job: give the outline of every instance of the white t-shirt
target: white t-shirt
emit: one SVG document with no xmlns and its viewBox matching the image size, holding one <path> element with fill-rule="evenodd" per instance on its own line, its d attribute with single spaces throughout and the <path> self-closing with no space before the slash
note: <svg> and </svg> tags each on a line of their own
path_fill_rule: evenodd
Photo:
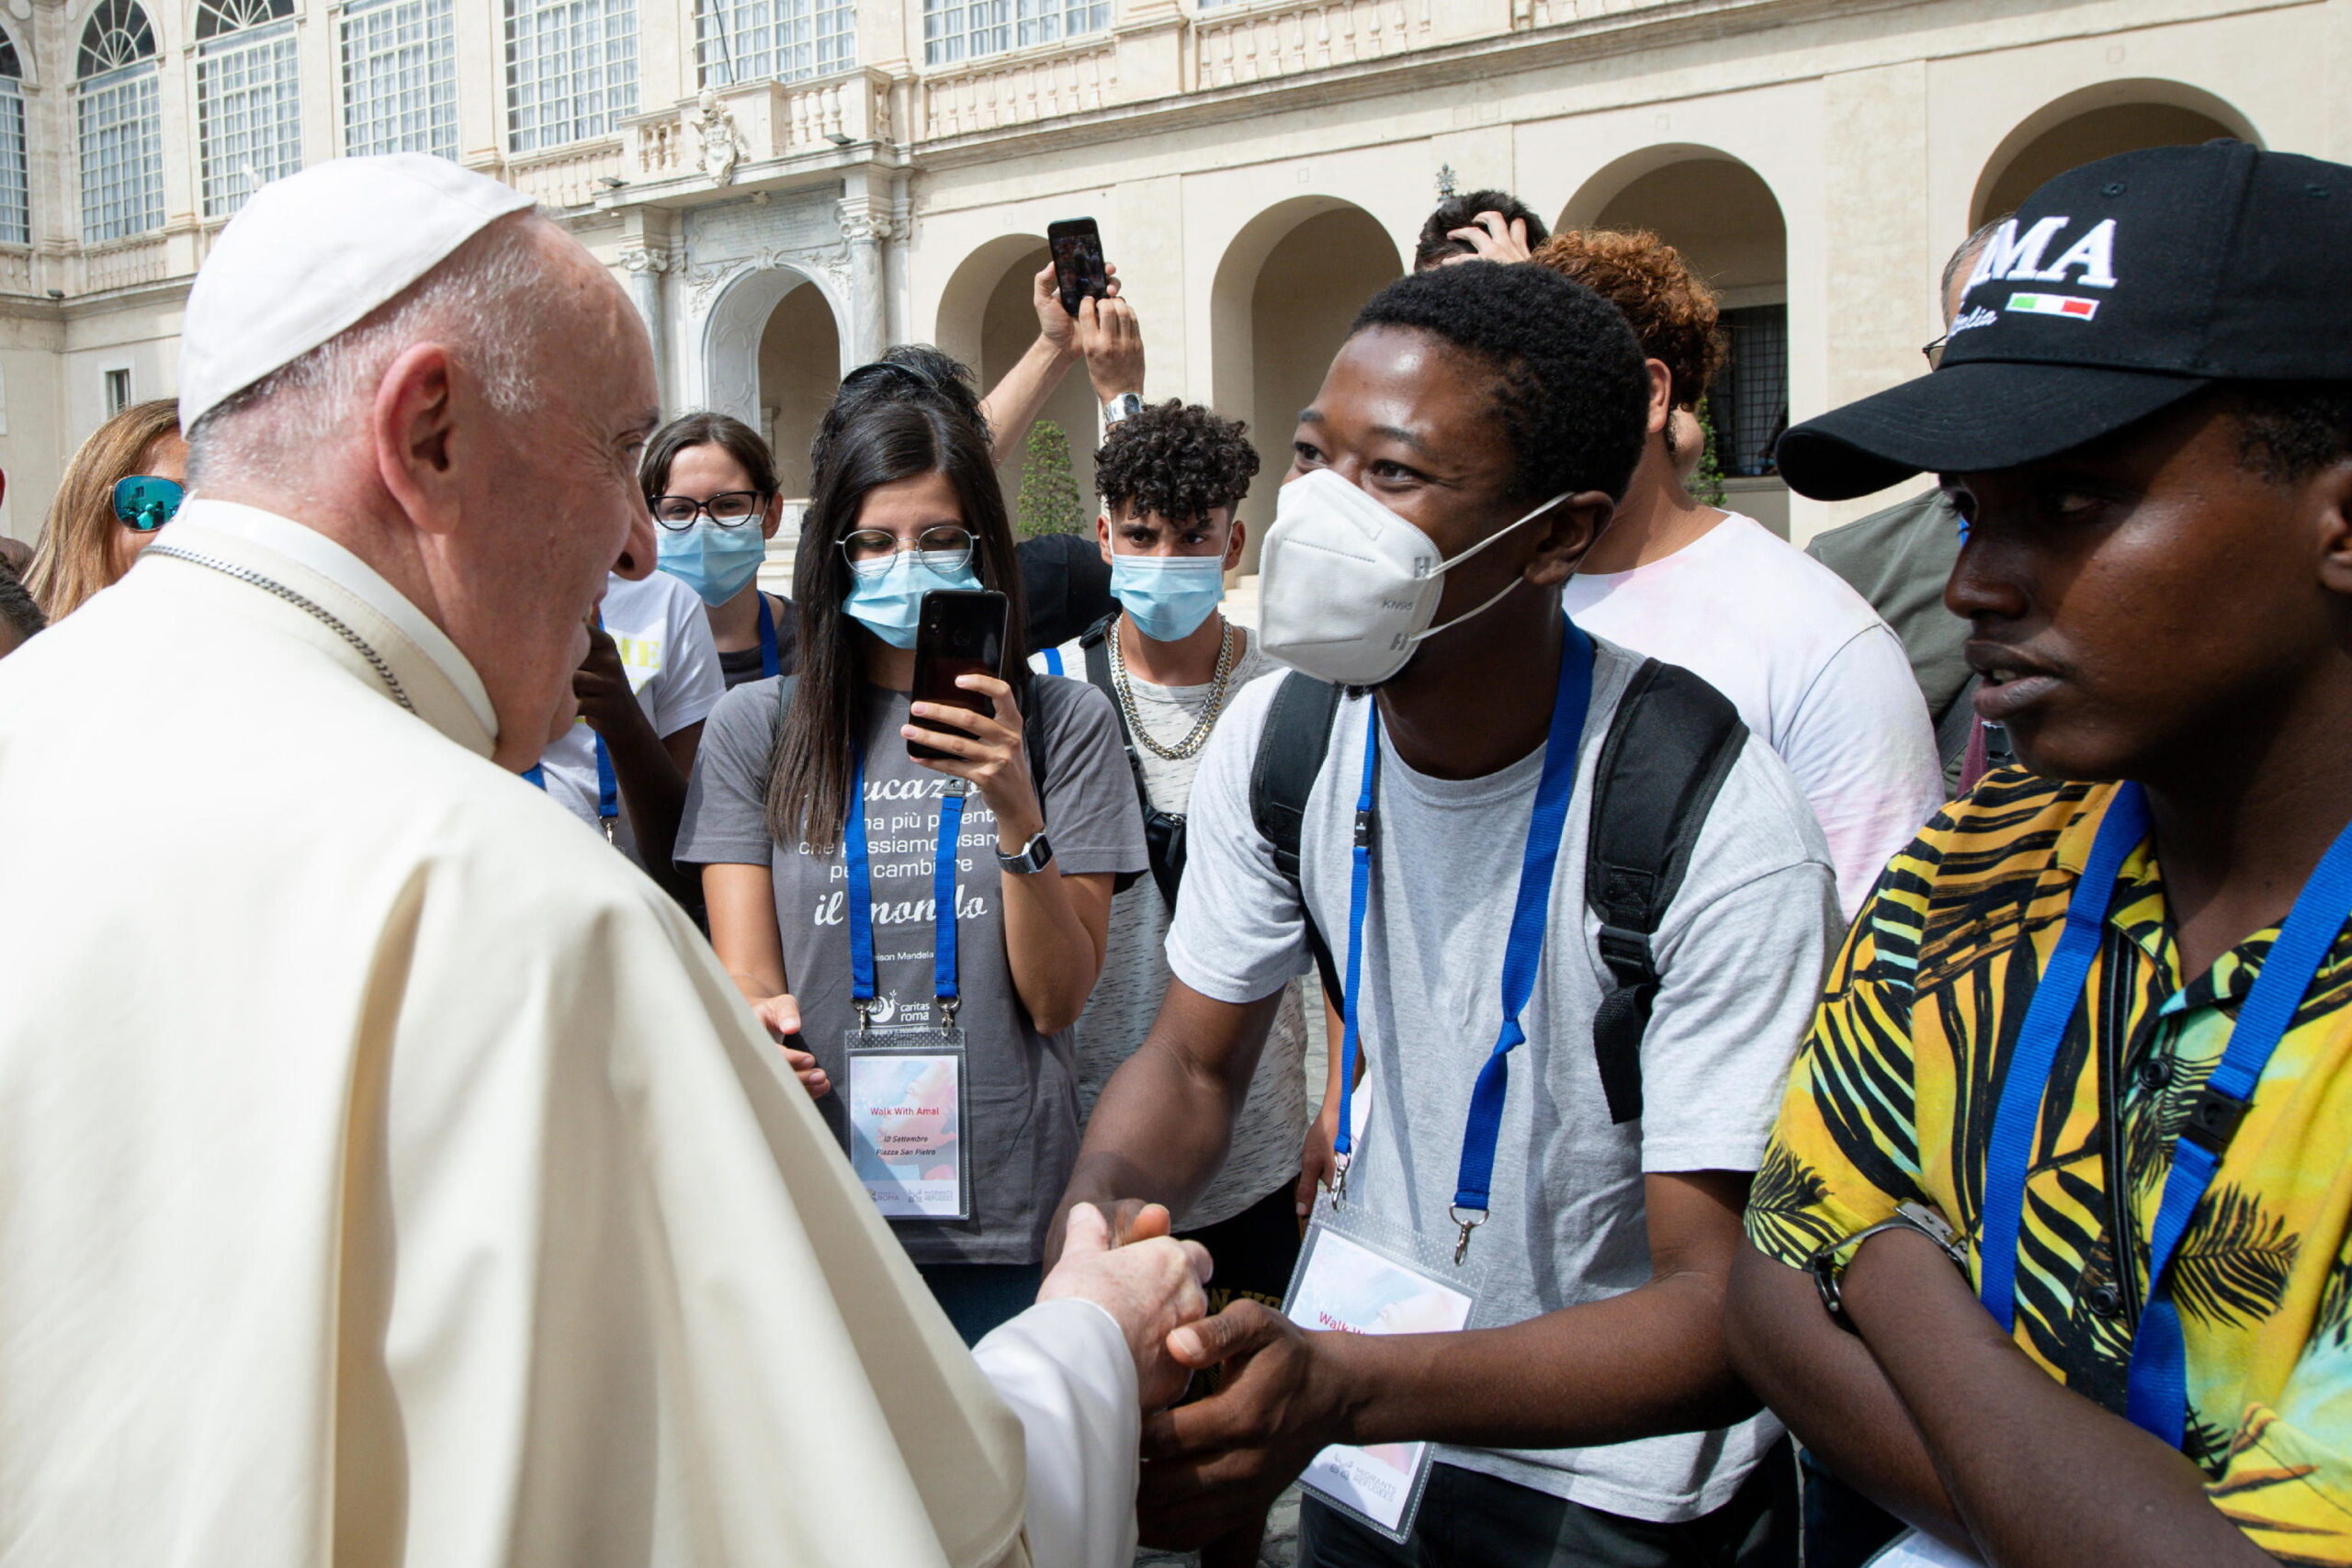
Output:
<svg viewBox="0 0 2352 1568">
<path fill-rule="evenodd" d="M 1288 1190 L 1298 1175 L 1309 1110 L 1304 1067 L 1306 1032 L 1300 981 L 1287 985 L 1243 1108 L 1236 1121 L 1225 1166 L 1178 1222 L 1182 1231 L 1195 1231 L 1234 1217 L 1277 1190 Z M 1077 1027 L 1076 1045 L 1081 1118 L 1090 1114 L 1110 1076 L 1143 1043 L 1161 1005 L 1171 975 L 1163 951 L 1172 916 L 1155 878 L 1148 873 L 1113 897 L 1104 966 Z M 1182 740 L 1206 710 L 1212 686 L 1167 687 L 1131 678 L 1131 691 L 1148 733 L 1169 746 Z M 1155 808 L 1185 816 L 1204 752 L 1187 759 L 1167 759 L 1138 744 L 1136 750 Z M 1286 672 L 1266 657 L 1253 634 L 1237 625 L 1243 642 L 1230 674 L 1227 713 L 1249 682 Z M 1076 639 L 1056 649 L 1067 678 L 1086 680 L 1085 649 Z M 1039 671 L 1053 672 L 1046 653 L 1032 658 Z"/>
<path fill-rule="evenodd" d="M 600 611 L 604 627 L 614 638 L 634 694 L 657 735 L 665 739 L 705 719 L 725 691 L 724 678 L 700 597 L 675 577 L 658 570 L 640 581 L 612 576 Z M 571 730 L 544 751 L 539 762 L 548 795 L 594 828 L 599 822 L 599 789 L 594 735 L 584 719 L 576 719 Z M 642 865 L 624 805 L 616 819 L 615 844 Z"/>
<path fill-rule="evenodd" d="M 1745 744 L 1712 809 L 1654 944 L 1663 979 L 1641 1052 L 1645 1111 L 1635 1122 L 1611 1123 L 1591 1043 L 1593 1020 L 1609 982 L 1583 889 L 1594 773 L 1612 715 L 1639 659 L 1597 637 L 1590 708 L 1554 875 L 1541 964 L 1510 1073 L 1487 1220 L 1476 1243 L 1487 1274 L 1469 1327 L 1498 1327 L 1636 1289 L 1651 1279 L 1645 1174 L 1757 1168 L 1835 939 L 1833 883 L 1819 829 L 1784 765 L 1764 746 Z M 1500 974 L 1543 750 L 1484 778 L 1441 780 L 1408 768 L 1384 739 L 1359 1010 L 1367 1072 L 1354 1100 L 1361 1130 L 1349 1180 L 1349 1202 L 1449 1252 L 1456 1231 L 1449 1219 L 1472 1088 L 1499 1032 Z M 1265 997 L 1309 967 L 1302 908 L 1250 811 L 1251 768 L 1277 682 L 1260 681 L 1238 695 L 1210 742 L 1191 796 L 1185 886 L 1166 950 L 1172 974 L 1205 996 L 1234 1004 Z M 1689 1520 L 1724 1504 L 1781 1430 L 1769 1413 L 1719 1431 L 1665 1435 L 1593 1448 L 1541 1451 L 1441 1448 L 1442 1461 L 1623 1516 L 1661 1522 Z M 1305 814 L 1300 848 L 1304 904 L 1346 967 L 1354 814 L 1370 698 L 1342 702 Z"/>
<path fill-rule="evenodd" d="M 1822 826 L 1837 872 L 1840 908 L 1850 920 L 1892 856 L 1906 845 L 1946 799 L 1932 727 L 1899 637 L 1845 581 L 1749 518 L 1734 513 L 1700 538 L 1663 559 L 1623 572 L 1577 575 L 1563 591 L 1566 607 L 1577 625 L 1628 649 L 1692 671 L 1729 698 L 1752 733 L 1765 739 L 1788 765 Z"/>
</svg>

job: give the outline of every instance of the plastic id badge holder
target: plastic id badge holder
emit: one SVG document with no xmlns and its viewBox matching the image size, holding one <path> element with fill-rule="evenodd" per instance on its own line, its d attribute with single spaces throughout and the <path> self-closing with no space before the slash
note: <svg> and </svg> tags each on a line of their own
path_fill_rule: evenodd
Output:
<svg viewBox="0 0 2352 1568">
<path fill-rule="evenodd" d="M 967 1060 L 964 1031 L 951 1023 L 937 1027 L 852 1029 L 845 1032 L 847 1078 L 845 1090 L 850 1156 L 856 1175 L 883 1215 L 892 1219 L 961 1220 L 972 1218 L 968 1154 L 963 1113 Z"/>
<path fill-rule="evenodd" d="M 1460 1331 L 1467 1325 L 1484 1272 L 1477 1263 L 1453 1264 L 1451 1246 L 1436 1244 L 1367 1213 L 1361 1204 L 1336 1206 L 1327 1191 L 1317 1201 L 1284 1304 L 1284 1314 L 1305 1329 L 1375 1335 Z M 1399 1544 L 1408 1538 L 1428 1480 L 1432 1444 L 1413 1442 L 1361 1447 L 1332 1445 L 1319 1452 L 1301 1475 L 1301 1484 L 1318 1499 Z"/>
<path fill-rule="evenodd" d="M 886 1218 L 911 1220 L 967 1220 L 972 1217 L 970 1166 L 964 1112 L 968 1059 L 965 1032 L 957 1024 L 956 859 L 966 785 L 952 779 L 943 794 L 933 870 L 935 1025 L 876 1028 L 871 1019 L 878 1008 L 872 926 L 863 753 L 855 761 L 854 809 L 844 833 L 853 968 L 853 999 L 860 1021 L 844 1033 L 849 1154 L 857 1177 Z"/>
</svg>

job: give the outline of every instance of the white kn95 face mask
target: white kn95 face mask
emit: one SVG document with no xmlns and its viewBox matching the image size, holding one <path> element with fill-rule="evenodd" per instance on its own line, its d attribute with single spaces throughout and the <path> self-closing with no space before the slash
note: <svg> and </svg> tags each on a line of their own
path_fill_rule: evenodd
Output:
<svg viewBox="0 0 2352 1568">
<path fill-rule="evenodd" d="M 1278 491 L 1277 517 L 1265 537 L 1261 564 L 1260 637 L 1268 655 L 1317 678 L 1344 685 L 1375 686 L 1401 671 L 1418 643 L 1484 612 L 1524 580 L 1517 578 L 1483 604 L 1442 625 L 1431 627 L 1446 572 L 1546 512 L 1571 492 L 1553 497 L 1491 536 L 1447 559 L 1425 533 L 1331 469 L 1321 468 L 1290 481 Z"/>
</svg>

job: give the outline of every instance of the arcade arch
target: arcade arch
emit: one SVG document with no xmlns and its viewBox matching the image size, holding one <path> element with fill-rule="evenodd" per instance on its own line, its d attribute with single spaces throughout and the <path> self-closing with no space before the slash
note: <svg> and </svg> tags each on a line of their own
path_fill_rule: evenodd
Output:
<svg viewBox="0 0 2352 1568">
<path fill-rule="evenodd" d="M 1214 395 L 1218 412 L 1246 421 L 1261 466 L 1240 511 L 1253 532 L 1241 570 L 1255 571 L 1260 544 L 1274 513 L 1276 489 L 1288 466 L 1296 412 L 1311 401 L 1355 314 L 1376 291 L 1403 274 L 1403 261 L 1385 227 L 1366 209 L 1334 197 L 1296 197 L 1261 212 L 1236 234 L 1219 265 L 1212 293 Z"/>
<path fill-rule="evenodd" d="M 779 464 L 779 483 L 787 498 L 805 498 L 808 485 L 808 454 L 815 425 L 843 374 L 842 310 L 829 279 L 815 272 L 777 265 L 747 271 L 731 281 L 715 302 L 702 333 L 703 386 L 700 406 L 737 417 L 768 440 Z"/>
<path fill-rule="evenodd" d="M 1767 183 L 1748 165 L 1708 148 L 1668 148 L 1636 153 L 1596 175 L 1562 215 L 1562 227 L 1654 231 L 1679 249 L 1687 264 L 1718 293 L 1729 355 L 1708 398 L 1717 463 L 1724 478 L 1724 505 L 1753 516 L 1786 537 L 1790 498 L 1772 464 L 1771 448 L 1789 417 L 1786 224 L 1779 203 Z"/>
<path fill-rule="evenodd" d="M 1972 227 L 2014 211 L 2041 183 L 2071 167 L 2121 152 L 2163 145 L 2197 144 L 2222 137 L 2261 142 L 2252 123 L 2223 99 L 2185 84 L 2154 79 L 2101 83 L 2052 102 L 2014 129 L 1987 161 L 1971 202 Z"/>
</svg>

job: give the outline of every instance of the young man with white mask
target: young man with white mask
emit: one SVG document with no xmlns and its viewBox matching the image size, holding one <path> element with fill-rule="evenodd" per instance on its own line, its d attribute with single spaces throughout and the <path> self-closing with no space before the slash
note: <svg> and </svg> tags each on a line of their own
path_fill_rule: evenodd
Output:
<svg viewBox="0 0 2352 1568">
<path fill-rule="evenodd" d="M 1732 1376 L 1722 1344 L 1721 1299 L 1781 1078 L 1811 1010 L 1836 916 L 1822 837 L 1786 769 L 1702 683 L 1577 632 L 1558 594 L 1634 470 L 1645 423 L 1643 354 L 1620 314 L 1595 294 L 1542 269 L 1471 261 L 1397 281 L 1365 307 L 1295 433 L 1295 460 L 1266 547 L 1261 630 L 1272 655 L 1340 685 L 1284 874 L 1253 786 L 1289 678 L 1246 690 L 1216 730 L 1191 799 L 1189 859 L 1168 953 L 1174 978 L 1150 1034 L 1099 1101 L 1065 1201 L 1155 1201 L 1183 1210 L 1218 1167 L 1284 987 L 1306 970 L 1317 932 L 1345 973 L 1348 1054 L 1365 1066 L 1347 1116 L 1342 1201 L 1318 1207 L 1292 1312 L 1367 1332 L 1308 1331 L 1250 1301 L 1171 1336 L 1178 1359 L 1224 1374 L 1218 1393 L 1148 1423 L 1141 1502 L 1145 1540 L 1177 1546 L 1218 1537 L 1281 1490 L 1329 1444 L 1356 1445 L 1303 1514 L 1302 1561 L 1309 1565 L 1788 1562 L 1792 1472 L 1778 1429 Z M 1586 887 L 1597 788 L 1627 782 L 1602 764 L 1635 717 L 1707 716 L 1712 797 L 1654 940 L 1659 976 L 1627 1105 L 1597 1049 L 1611 974 Z M 1416 1518 L 1408 1515 L 1419 1457 L 1432 1457 Z M 1698 788 L 1687 773 L 1654 779 L 1653 794 Z"/>
<path fill-rule="evenodd" d="M 1097 536 L 1120 609 L 1084 635 L 1032 660 L 1039 671 L 1090 680 L 1106 692 L 1118 714 L 1146 823 L 1151 872 L 1114 896 L 1105 964 L 1077 1029 L 1081 1113 L 1090 1112 L 1109 1077 L 1145 1040 L 1170 977 L 1164 950 L 1185 863 L 1189 802 L 1204 752 L 1233 699 L 1260 676 L 1279 671 L 1255 636 L 1220 613 L 1226 574 L 1240 562 L 1248 529 L 1235 513 L 1260 466 L 1243 424 L 1174 400 L 1148 407 L 1114 427 L 1096 457 Z M 1307 1116 L 1304 1079 L 1306 1021 L 1297 982 L 1286 987 L 1222 1170 L 1179 1220 L 1179 1233 L 1204 1243 L 1216 1260 L 1213 1305 L 1244 1295 L 1278 1307 L 1298 1254 L 1295 1194 Z"/>
<path fill-rule="evenodd" d="M 513 188 L 422 153 L 325 162 L 258 190 L 214 242 L 187 301 L 179 372 L 195 490 L 169 530 L 115 587 L 0 664 L 0 819 L 42 825 L 8 844 L 0 935 L 12 977 L 0 1031 L 0 1508 L 10 1562 L 651 1568 L 651 1564 L 1121 1563 L 1130 1555 L 1136 1422 L 1174 1391 L 1159 1344 L 1202 1303 L 1193 1258 L 1165 1239 L 1110 1251 L 1099 1215 L 1033 1309 L 967 1354 L 684 912 L 516 775 L 570 723 L 591 613 L 611 573 L 641 579 L 655 558 L 636 460 L 659 415 L 647 331 L 612 275 Z"/>
</svg>

